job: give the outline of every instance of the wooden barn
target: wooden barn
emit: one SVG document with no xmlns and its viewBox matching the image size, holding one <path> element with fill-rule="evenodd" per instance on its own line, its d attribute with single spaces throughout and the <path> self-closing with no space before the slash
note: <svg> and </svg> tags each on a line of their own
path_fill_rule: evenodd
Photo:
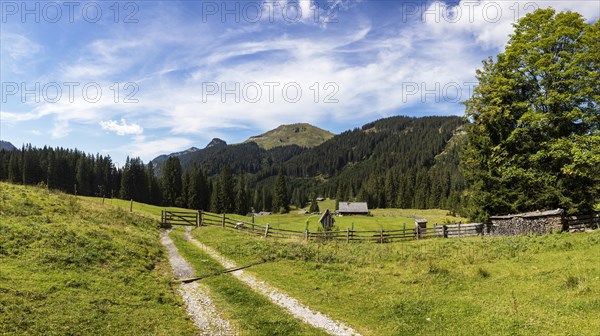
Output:
<svg viewBox="0 0 600 336">
<path fill-rule="evenodd" d="M 368 215 L 369 211 L 368 206 L 366 202 L 341 202 L 340 201 L 339 206 L 338 214 L 343 216 L 354 215 Z"/>
</svg>

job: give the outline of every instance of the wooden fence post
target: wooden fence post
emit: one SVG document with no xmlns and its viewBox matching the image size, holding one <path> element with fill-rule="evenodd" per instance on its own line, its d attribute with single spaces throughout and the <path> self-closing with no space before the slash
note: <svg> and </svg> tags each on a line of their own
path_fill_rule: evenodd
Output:
<svg viewBox="0 0 600 336">
<path fill-rule="evenodd" d="M 443 225 L 442 228 L 443 234 L 443 238 L 448 238 L 448 229 L 447 225 Z"/>
<path fill-rule="evenodd" d="M 161 210 L 161 224 L 165 225 L 166 223 L 166 221 L 165 210 Z"/>
<path fill-rule="evenodd" d="M 225 220 L 226 218 L 224 213 L 222 216 L 222 221 L 221 225 L 223 229 L 225 226 Z"/>
<path fill-rule="evenodd" d="M 458 226 L 458 235 L 460 239 L 461 237 L 461 224 L 459 221 Z"/>
<path fill-rule="evenodd" d="M 416 224 L 415 231 L 415 235 L 417 240 L 421 239 L 420 238 L 420 228 L 418 224 Z"/>
<path fill-rule="evenodd" d="M 133 207 L 133 199 L 131 199 L 130 202 L 130 213 L 134 212 L 133 211 L 132 209 Z"/>
<path fill-rule="evenodd" d="M 403 223 L 403 239 L 406 238 L 406 223 Z"/>
<path fill-rule="evenodd" d="M 304 235 L 304 240 L 307 241 L 308 241 L 309 233 L 309 231 L 307 230 L 305 230 Z"/>
<path fill-rule="evenodd" d="M 346 237 L 347 243 L 349 243 L 350 239 L 350 232 L 349 228 L 347 228 Z"/>
<path fill-rule="evenodd" d="M 198 210 L 196 214 L 196 223 L 197 227 L 200 227 L 201 223 L 201 211 Z"/>
<path fill-rule="evenodd" d="M 265 228 L 264 238 L 267 238 L 268 236 L 269 228 L 269 224 L 267 224 Z"/>
<path fill-rule="evenodd" d="M 383 230 L 384 229 L 380 228 L 380 243 L 383 243 Z"/>
</svg>

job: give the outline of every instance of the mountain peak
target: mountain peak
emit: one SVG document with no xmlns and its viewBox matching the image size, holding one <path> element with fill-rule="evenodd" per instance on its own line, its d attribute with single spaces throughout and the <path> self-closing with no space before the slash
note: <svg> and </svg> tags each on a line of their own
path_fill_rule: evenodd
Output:
<svg viewBox="0 0 600 336">
<path fill-rule="evenodd" d="M 0 141 L 0 150 L 3 150 L 10 151 L 18 149 L 11 143 L 7 141 L 1 140 Z"/>
<path fill-rule="evenodd" d="M 218 138 L 213 138 L 210 142 L 205 148 L 215 147 L 218 146 L 222 146 L 227 145 L 226 141 L 223 140 Z"/>
<path fill-rule="evenodd" d="M 295 123 L 297 124 L 282 125 L 274 129 L 260 135 L 251 137 L 244 142 L 254 142 L 264 149 L 268 149 L 281 146 L 296 145 L 309 148 L 317 146 L 330 139 L 335 135 L 328 131 L 319 128 L 307 123 Z"/>
</svg>

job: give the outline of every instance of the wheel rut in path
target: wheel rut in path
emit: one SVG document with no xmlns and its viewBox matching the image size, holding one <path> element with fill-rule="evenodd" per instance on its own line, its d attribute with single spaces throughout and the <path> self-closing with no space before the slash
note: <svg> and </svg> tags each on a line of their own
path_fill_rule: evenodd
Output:
<svg viewBox="0 0 600 336">
<path fill-rule="evenodd" d="M 223 318 L 215 306 L 210 296 L 209 290 L 206 286 L 196 282 L 180 284 L 178 291 L 186 305 L 186 311 L 191 317 L 195 325 L 200 331 L 200 335 L 233 335 L 238 334 L 229 321 Z M 195 272 L 191 264 L 182 257 L 173 242 L 168 235 L 171 230 L 161 232 L 161 242 L 167 251 L 169 261 L 177 279 L 189 278 L 193 276 Z"/>
<path fill-rule="evenodd" d="M 336 321 L 321 313 L 313 310 L 299 302 L 298 300 L 286 294 L 280 290 L 266 283 L 247 273 L 242 270 L 231 272 L 236 278 L 249 286 L 255 291 L 265 296 L 273 303 L 285 309 L 295 317 L 312 326 L 323 330 L 332 335 L 360 335 L 357 331 L 341 322 Z M 194 244 L 212 257 L 228 269 L 237 267 L 235 263 L 220 254 L 215 250 L 208 246 L 198 241 L 191 236 L 191 228 L 186 226 L 186 232 L 185 237 Z"/>
</svg>

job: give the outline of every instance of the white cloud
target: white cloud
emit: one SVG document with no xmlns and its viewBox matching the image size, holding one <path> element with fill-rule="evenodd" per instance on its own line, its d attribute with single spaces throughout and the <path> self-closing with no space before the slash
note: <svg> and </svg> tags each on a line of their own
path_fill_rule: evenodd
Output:
<svg viewBox="0 0 600 336">
<path fill-rule="evenodd" d="M 71 129 L 67 120 L 55 120 L 53 124 L 53 127 L 50 133 L 52 138 L 56 139 L 65 137 L 70 133 Z"/>
<path fill-rule="evenodd" d="M 13 33 L 2 27 L 0 35 L 0 53 L 3 57 L 0 57 L 0 67 L 4 73 L 3 80 L 5 80 L 7 73 L 11 72 L 20 76 L 30 70 L 32 65 L 36 63 L 38 59 L 33 59 L 38 56 L 43 49 L 41 45 L 32 40 L 24 34 L 19 34 Z"/>
<path fill-rule="evenodd" d="M 440 1 L 435 1 L 422 11 L 420 20 L 436 34 L 443 34 L 447 36 L 458 35 L 466 39 L 475 40 L 482 48 L 499 50 L 504 47 L 514 29 L 513 25 L 521 18 L 539 8 L 553 7 L 557 12 L 570 10 L 578 12 L 589 21 L 598 19 L 600 12 L 600 2 L 583 0 L 565 1 L 544 0 L 540 1 L 518 1 L 476 0 L 463 0 L 455 5 L 447 4 Z"/>
<path fill-rule="evenodd" d="M 14 111 L 0 111 L 2 122 L 23 122 L 51 115 L 55 127 L 50 133 L 56 137 L 65 136 L 78 123 L 100 125 L 102 129 L 121 135 L 132 135 L 131 144 L 118 149 L 124 153 L 150 159 L 159 154 L 181 150 L 192 143 L 186 136 L 210 138 L 234 128 L 267 130 L 283 123 L 310 122 L 321 124 L 332 121 L 351 123 L 409 111 L 416 113 L 461 114 L 464 108 L 458 102 L 448 103 L 442 99 L 447 86 L 460 86 L 460 101 L 469 98 L 466 83 L 472 82 L 482 59 L 501 51 L 511 32 L 515 17 L 510 6 L 521 6 L 520 17 L 527 11 L 526 2 L 465 1 L 453 6 L 438 2 L 428 5 L 433 14 L 423 17 L 417 14 L 414 21 L 387 22 L 384 26 L 368 13 L 359 13 L 325 30 L 310 24 L 301 25 L 261 22 L 251 25 L 212 26 L 199 20 L 183 21 L 187 14 L 177 12 L 177 7 L 160 7 L 155 19 L 132 26 L 125 32 L 115 25 L 87 43 L 81 54 L 66 54 L 52 79 L 58 82 L 78 80 L 83 85 L 86 80 L 99 83 L 104 91 L 99 102 L 89 103 L 82 99 L 79 86 L 73 103 L 64 98 L 58 103 L 40 103 L 21 113 Z M 226 83 L 238 82 L 242 88 L 249 83 L 261 84 L 263 99 L 254 103 L 228 95 L 223 102 L 221 92 L 205 101 L 202 94 L 207 82 Z M 592 20 L 598 12 L 598 1 L 553 2 L 536 2 L 539 7 L 551 5 L 558 10 L 573 8 Z M 138 83 L 137 104 L 123 104 L 124 90 L 115 104 L 112 88 L 114 81 Z M 287 83 L 297 83 L 302 89 L 302 99 L 295 103 L 286 102 L 280 89 Z M 334 83 L 339 89 L 334 97 L 339 102 L 330 104 L 322 102 L 331 91 L 324 88 L 326 83 Z M 278 82 L 274 102 L 268 102 L 266 82 Z M 299 0 L 302 10 L 316 10 L 314 0 Z M 503 14 L 496 23 L 490 17 L 497 3 Z M 165 139 L 151 140 L 154 129 L 171 135 Z M 125 122 L 120 116 L 143 121 L 147 132 L 138 124 Z M 319 101 L 315 103 L 314 83 L 319 83 Z M 288 1 L 266 0 L 264 6 L 277 2 L 279 8 Z M 435 15 L 450 15 L 451 20 L 434 20 Z M 474 9 L 473 18 L 468 15 L 469 7 Z"/>
<path fill-rule="evenodd" d="M 101 121 L 100 124 L 103 130 L 114 132 L 119 135 L 138 135 L 143 133 L 143 128 L 139 125 L 134 123 L 128 124 L 125 119 L 121 119 L 121 124 L 114 120 L 105 121 Z"/>
<path fill-rule="evenodd" d="M 1 45 L 2 50 L 3 54 L 9 56 L 15 60 L 25 58 L 29 58 L 34 56 L 42 49 L 41 46 L 30 39 L 27 36 L 3 31 L 0 37 Z"/>
<path fill-rule="evenodd" d="M 162 154 L 175 152 L 191 146 L 192 142 L 190 139 L 181 137 L 167 137 L 156 140 L 146 141 L 134 141 L 134 143 L 121 147 L 120 151 L 127 153 L 135 157 L 139 157 L 143 160 L 148 161 Z"/>
</svg>

